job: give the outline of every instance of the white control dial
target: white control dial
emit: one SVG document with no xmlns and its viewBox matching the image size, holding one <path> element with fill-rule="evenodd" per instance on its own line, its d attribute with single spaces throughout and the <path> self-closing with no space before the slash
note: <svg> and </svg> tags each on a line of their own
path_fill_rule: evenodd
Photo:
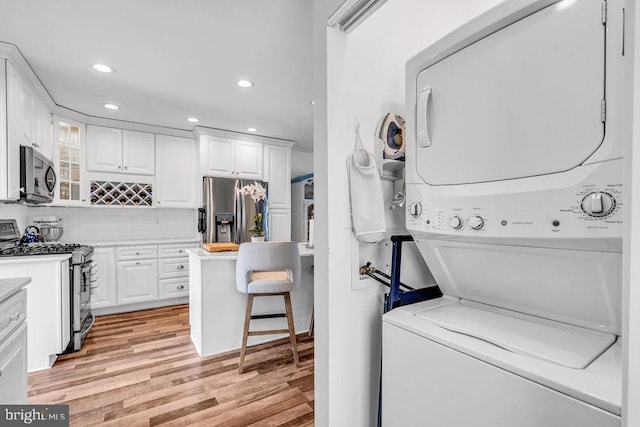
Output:
<svg viewBox="0 0 640 427">
<path fill-rule="evenodd" d="M 583 211 L 587 214 L 594 217 L 603 217 L 609 215 L 614 209 L 616 205 L 616 200 L 611 194 L 603 192 L 597 191 L 589 194 L 583 198 L 581 206 Z"/>
<path fill-rule="evenodd" d="M 458 229 L 462 228 L 463 223 L 462 219 L 458 216 L 454 216 L 450 218 L 449 222 L 449 226 L 454 229 Z"/>
<path fill-rule="evenodd" d="M 472 216 L 468 221 L 470 227 L 475 230 L 479 230 L 483 228 L 484 224 L 484 221 L 482 217 L 475 215 L 477 216 Z"/>
<path fill-rule="evenodd" d="M 409 211 L 411 215 L 415 218 L 420 216 L 422 213 L 422 206 L 420 202 L 413 202 L 409 207 Z"/>
</svg>

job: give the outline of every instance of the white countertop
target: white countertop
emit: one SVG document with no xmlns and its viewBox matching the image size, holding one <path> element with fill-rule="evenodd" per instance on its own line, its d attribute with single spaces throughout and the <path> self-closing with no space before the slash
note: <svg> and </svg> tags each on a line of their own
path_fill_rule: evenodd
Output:
<svg viewBox="0 0 640 427">
<path fill-rule="evenodd" d="M 77 242 L 75 241 L 70 243 L 78 243 L 91 246 L 98 247 L 123 246 L 148 245 L 155 244 L 170 244 L 191 243 L 195 243 L 200 244 L 200 237 L 195 237 L 193 238 L 167 239 L 143 240 L 110 241 L 92 241 L 90 240 Z"/>
<path fill-rule="evenodd" d="M 189 256 L 201 260 L 236 260 L 239 252 L 235 251 L 209 252 L 201 248 L 197 249 L 187 249 L 186 251 Z M 303 257 L 314 256 L 314 247 L 307 247 L 306 243 L 299 243 L 298 246 L 300 256 Z"/>
<path fill-rule="evenodd" d="M 31 282 L 31 277 L 17 277 L 19 278 L 14 278 L 0 279 L 0 302 L 3 301 L 12 295 Z"/>
<path fill-rule="evenodd" d="M 0 258 L 0 265 L 5 264 L 31 263 L 54 262 L 60 262 L 65 260 L 71 258 L 71 253 L 66 254 L 44 255 L 22 256 L 12 256 L 4 257 Z"/>
</svg>

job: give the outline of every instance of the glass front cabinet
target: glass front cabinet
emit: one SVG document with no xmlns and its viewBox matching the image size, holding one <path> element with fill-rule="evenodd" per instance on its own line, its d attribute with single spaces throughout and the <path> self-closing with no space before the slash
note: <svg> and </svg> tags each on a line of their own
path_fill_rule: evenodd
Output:
<svg viewBox="0 0 640 427">
<path fill-rule="evenodd" d="M 53 126 L 54 146 L 54 161 L 57 167 L 58 177 L 55 194 L 54 205 L 65 206 L 88 206 L 88 192 L 85 175 L 86 167 L 85 161 L 86 157 L 86 138 L 85 125 L 65 118 L 54 116 Z"/>
</svg>

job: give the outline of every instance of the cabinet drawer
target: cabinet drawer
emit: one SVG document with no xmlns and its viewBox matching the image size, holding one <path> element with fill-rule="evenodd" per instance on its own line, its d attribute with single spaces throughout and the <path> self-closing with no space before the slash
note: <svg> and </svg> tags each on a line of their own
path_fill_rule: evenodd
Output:
<svg viewBox="0 0 640 427">
<path fill-rule="evenodd" d="M 26 290 L 23 289 L 1 303 L 0 304 L 0 341 L 3 339 L 13 331 L 19 323 L 23 322 L 26 318 Z"/>
<path fill-rule="evenodd" d="M 138 246 L 116 247 L 117 260 L 120 261 L 129 260 L 146 259 L 157 258 L 157 245 L 142 245 Z"/>
<path fill-rule="evenodd" d="M 187 276 L 183 278 L 163 279 L 159 280 L 159 299 L 167 299 L 171 298 L 184 297 L 189 295 L 189 280 Z"/>
<path fill-rule="evenodd" d="M 159 278 L 162 279 L 171 278 L 184 277 L 188 276 L 189 266 L 189 261 L 188 257 L 180 257 L 182 258 L 161 259 L 158 261 L 159 269 Z"/>
<path fill-rule="evenodd" d="M 182 257 L 186 255 L 186 249 L 196 249 L 200 246 L 198 242 L 188 242 L 190 243 L 168 244 L 161 244 L 158 246 L 159 250 L 159 258 L 169 258 Z"/>
</svg>

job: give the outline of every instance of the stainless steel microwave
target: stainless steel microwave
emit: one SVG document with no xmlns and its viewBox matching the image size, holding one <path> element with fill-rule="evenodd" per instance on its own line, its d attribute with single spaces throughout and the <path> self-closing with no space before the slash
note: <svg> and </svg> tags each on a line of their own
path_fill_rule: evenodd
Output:
<svg viewBox="0 0 640 427">
<path fill-rule="evenodd" d="M 48 203 L 53 201 L 56 182 L 57 178 L 54 169 L 53 162 L 36 151 L 32 147 L 20 146 L 20 171 L 21 201 L 29 203 Z"/>
</svg>

